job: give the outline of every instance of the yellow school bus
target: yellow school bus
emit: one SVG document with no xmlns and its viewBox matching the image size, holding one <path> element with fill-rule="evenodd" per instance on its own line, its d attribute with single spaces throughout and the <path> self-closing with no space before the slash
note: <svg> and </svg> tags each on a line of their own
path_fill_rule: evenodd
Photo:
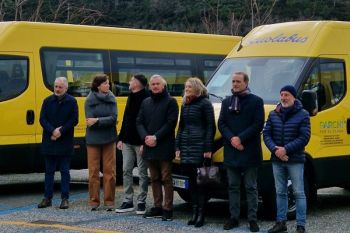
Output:
<svg viewBox="0 0 350 233">
<path fill-rule="evenodd" d="M 75 154 L 72 160 L 72 168 L 86 168 L 86 153 L 84 144 L 85 126 L 83 103 L 89 91 L 93 76 L 98 73 L 105 73 L 111 78 L 112 90 L 117 97 L 118 109 L 118 129 L 120 129 L 122 118 L 128 92 L 128 83 L 132 75 L 136 73 L 143 73 L 147 78 L 156 73 L 164 76 L 168 83 L 167 88 L 172 96 L 181 96 L 184 82 L 189 76 L 199 76 L 205 83 L 219 64 L 241 38 L 241 37 L 131 29 L 46 23 L 18 22 L 1 22 L 0 28 L 0 173 L 15 173 L 43 171 L 44 161 L 40 153 L 39 147 L 42 135 L 42 129 L 39 123 L 39 116 L 42 103 L 45 97 L 52 93 L 54 80 L 59 76 L 67 76 L 69 83 L 68 93 L 76 97 L 79 105 L 79 123 L 75 130 L 76 143 L 75 148 Z M 122 166 L 118 165 L 118 179 L 122 178 Z"/>
<path fill-rule="evenodd" d="M 307 156 L 305 166 L 305 189 L 308 200 L 314 200 L 317 195 L 317 189 L 332 186 L 350 188 L 350 95 L 347 91 L 350 73 L 350 22 L 320 21 L 310 21 L 306 22 L 292 22 L 266 25 L 255 28 L 238 44 L 221 64 L 207 85 L 214 107 L 217 120 L 219 115 L 222 99 L 231 94 L 231 77 L 234 72 L 241 71 L 247 72 L 250 78 L 249 87 L 253 93 L 263 98 L 265 105 L 266 120 L 269 112 L 274 109 L 279 100 L 279 90 L 286 84 L 294 85 L 298 92 L 298 98 L 302 100 L 305 109 L 309 110 L 311 117 L 311 139 L 306 149 Z M 258 182 L 259 193 L 262 199 L 267 214 L 272 214 L 275 207 L 275 195 L 273 178 L 269 152 L 262 142 L 264 162 L 259 171 Z M 223 159 L 223 153 L 221 136 L 218 132 L 215 138 L 215 150 L 214 159 L 216 163 L 222 165 Z M 289 192 L 289 212 L 292 217 L 296 206 L 293 200 L 292 192 Z M 186 198 L 185 182 L 178 182 L 181 188 L 177 187 L 181 195 Z M 213 197 L 223 197 L 228 192 L 224 190 L 214 190 Z M 227 181 L 223 180 L 223 185 Z"/>
</svg>

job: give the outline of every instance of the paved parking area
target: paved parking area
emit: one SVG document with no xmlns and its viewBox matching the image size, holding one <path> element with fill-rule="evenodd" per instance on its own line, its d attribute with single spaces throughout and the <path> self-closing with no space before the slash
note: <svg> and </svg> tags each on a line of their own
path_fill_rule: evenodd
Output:
<svg viewBox="0 0 350 233">
<path fill-rule="evenodd" d="M 177 232 L 181 233 L 196 232 L 208 233 L 225 232 L 222 228 L 223 222 L 228 216 L 228 201 L 212 200 L 208 203 L 206 225 L 198 229 L 186 225 L 190 215 L 190 207 L 175 194 L 174 205 L 174 220 L 167 222 L 156 219 L 145 219 L 133 213 L 118 214 L 113 212 L 108 212 L 102 208 L 95 212 L 91 212 L 87 204 L 88 197 L 86 179 L 87 171 L 72 171 L 72 182 L 73 180 L 70 202 L 70 209 L 61 211 L 58 207 L 60 202 L 59 193 L 56 192 L 52 207 L 44 209 L 36 209 L 37 203 L 42 199 L 43 179 L 43 174 L 15 175 L 0 176 L 0 232 L 118 232 L 122 233 L 133 232 L 149 232 L 153 233 L 162 232 Z M 307 232 L 343 233 L 350 232 L 350 192 L 340 188 L 320 189 L 316 206 L 309 210 Z M 244 216 L 240 223 L 240 227 L 228 232 L 249 232 Z M 267 232 L 267 229 L 273 225 L 273 221 L 259 220 L 261 232 Z M 122 187 L 118 186 L 116 192 L 116 205 L 122 204 Z M 288 222 L 289 232 L 294 232 L 294 221 Z M 151 205 L 151 198 L 149 194 L 148 204 Z"/>
</svg>

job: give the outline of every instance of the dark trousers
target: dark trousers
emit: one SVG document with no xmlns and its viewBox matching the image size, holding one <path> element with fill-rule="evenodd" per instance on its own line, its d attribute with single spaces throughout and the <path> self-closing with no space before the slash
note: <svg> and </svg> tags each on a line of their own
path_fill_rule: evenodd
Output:
<svg viewBox="0 0 350 233">
<path fill-rule="evenodd" d="M 147 162 L 150 171 L 151 181 L 151 185 L 153 194 L 154 202 L 154 207 L 160 207 L 166 210 L 172 210 L 173 206 L 173 186 L 171 173 L 172 171 L 172 161 L 167 161 L 151 160 Z M 164 188 L 164 206 L 163 203 L 163 194 L 162 185 Z"/>
<path fill-rule="evenodd" d="M 45 198 L 48 199 L 52 199 L 53 195 L 54 181 L 54 176 L 56 169 L 57 165 L 59 165 L 60 172 L 61 176 L 61 198 L 64 199 L 69 199 L 69 195 L 70 173 L 70 163 L 71 159 L 72 158 L 68 157 L 45 155 Z"/>
<path fill-rule="evenodd" d="M 241 180 L 243 176 L 244 185 L 246 191 L 248 210 L 248 221 L 257 221 L 258 196 L 257 187 L 257 168 L 253 167 L 244 169 L 227 167 L 228 182 L 229 186 L 228 188 L 229 192 L 228 191 L 229 197 L 229 202 L 231 218 L 239 220 L 240 210 L 240 194 Z"/>
<path fill-rule="evenodd" d="M 189 189 L 191 197 L 192 203 L 195 206 L 197 206 L 203 209 L 206 201 L 206 192 L 207 192 L 204 187 L 200 186 L 198 186 L 196 181 L 197 175 L 197 168 L 202 166 L 202 164 L 181 164 L 181 174 L 185 176 L 189 177 Z"/>
</svg>

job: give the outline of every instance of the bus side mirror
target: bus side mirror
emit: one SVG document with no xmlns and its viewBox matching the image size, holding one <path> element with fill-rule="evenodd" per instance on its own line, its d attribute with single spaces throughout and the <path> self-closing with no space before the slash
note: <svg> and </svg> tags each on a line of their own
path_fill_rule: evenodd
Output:
<svg viewBox="0 0 350 233">
<path fill-rule="evenodd" d="M 310 116 L 314 116 L 316 115 L 318 111 L 317 94 L 315 91 L 309 90 L 304 90 L 302 93 L 301 97 L 301 101 L 304 109 L 309 112 Z"/>
</svg>

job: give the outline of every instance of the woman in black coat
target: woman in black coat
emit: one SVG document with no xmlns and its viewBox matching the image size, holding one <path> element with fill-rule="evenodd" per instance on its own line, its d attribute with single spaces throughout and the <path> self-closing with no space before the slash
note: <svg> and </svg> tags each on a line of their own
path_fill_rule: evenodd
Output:
<svg viewBox="0 0 350 233">
<path fill-rule="evenodd" d="M 181 109 L 180 121 L 176 139 L 176 158 L 181 160 L 181 166 L 182 174 L 189 177 L 189 185 L 193 207 L 193 217 L 188 221 L 188 225 L 193 225 L 196 227 L 201 227 L 204 223 L 204 207 L 206 199 L 205 192 L 207 191 L 199 187 L 196 182 L 197 168 L 202 166 L 205 159 L 210 159 L 212 154 L 213 139 L 215 132 L 215 121 L 213 107 L 207 96 L 207 90 L 199 78 L 189 78 L 185 84 L 185 92 Z"/>
</svg>

